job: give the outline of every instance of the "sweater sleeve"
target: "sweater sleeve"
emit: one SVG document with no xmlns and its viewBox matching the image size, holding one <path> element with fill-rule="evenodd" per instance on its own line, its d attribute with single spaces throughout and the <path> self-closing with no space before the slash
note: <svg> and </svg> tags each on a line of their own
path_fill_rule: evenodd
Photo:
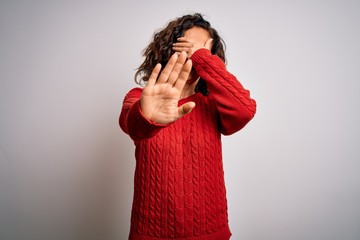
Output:
<svg viewBox="0 0 360 240">
<path fill-rule="evenodd" d="M 210 51 L 206 49 L 198 49 L 191 57 L 195 69 L 199 76 L 207 82 L 208 88 L 210 95 L 215 101 L 220 120 L 220 132 L 225 135 L 233 134 L 241 129 L 254 117 L 256 110 L 256 101 L 250 97 L 250 92 L 244 88 L 240 82 L 236 78 L 236 77 L 227 71 L 224 63 L 218 56 L 212 55 Z"/>
<path fill-rule="evenodd" d="M 119 124 L 122 130 L 126 133 L 135 141 L 139 141 L 144 140 L 150 138 L 160 131 L 163 128 L 167 126 L 167 125 L 158 124 L 153 122 L 149 120 L 142 114 L 140 104 L 140 100 L 142 89 L 140 88 L 134 88 L 125 96 L 122 107 L 119 119 Z"/>
</svg>

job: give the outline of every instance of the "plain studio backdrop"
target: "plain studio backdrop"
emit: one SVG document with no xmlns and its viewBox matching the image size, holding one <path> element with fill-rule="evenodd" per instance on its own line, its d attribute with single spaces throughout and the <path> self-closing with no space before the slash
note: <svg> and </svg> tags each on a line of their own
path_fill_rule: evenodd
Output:
<svg viewBox="0 0 360 240">
<path fill-rule="evenodd" d="M 234 240 L 360 240 L 360 234 L 360 93 L 360 2 L 347 0 L 329 1 L 249 1 L 164 1 L 28 1 L 0 0 L 0 7 L 0 220 L 0 239 L 9 240 L 96 240 L 128 239 L 135 162 L 133 142 L 118 127 L 118 118 L 125 93 L 136 85 L 133 80 L 135 70 L 143 60 L 141 52 L 149 42 L 155 30 L 165 26 L 170 20 L 188 13 L 201 12 L 219 32 L 227 44 L 228 68 L 251 92 L 258 104 L 257 115 L 241 132 L 223 138 L 224 163 L 229 209 L 229 220 Z"/>
</svg>

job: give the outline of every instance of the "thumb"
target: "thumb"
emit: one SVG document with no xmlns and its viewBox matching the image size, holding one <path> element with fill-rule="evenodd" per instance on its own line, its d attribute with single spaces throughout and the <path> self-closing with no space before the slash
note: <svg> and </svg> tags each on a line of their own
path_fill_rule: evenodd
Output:
<svg viewBox="0 0 360 240">
<path fill-rule="evenodd" d="M 213 40 L 214 39 L 210 38 L 205 42 L 205 48 L 209 50 L 213 49 L 212 48 L 212 44 Z"/>
<path fill-rule="evenodd" d="M 179 118 L 180 118 L 191 112 L 192 110 L 195 106 L 195 102 L 188 102 L 182 105 L 178 108 Z"/>
</svg>

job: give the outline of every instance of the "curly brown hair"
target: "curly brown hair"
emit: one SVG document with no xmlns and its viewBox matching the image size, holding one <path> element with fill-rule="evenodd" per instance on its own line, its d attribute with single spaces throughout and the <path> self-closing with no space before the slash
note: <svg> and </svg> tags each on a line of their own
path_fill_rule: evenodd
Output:
<svg viewBox="0 0 360 240">
<path fill-rule="evenodd" d="M 220 57 L 224 63 L 226 62 L 225 51 L 225 44 L 223 40 L 215 29 L 211 27 L 211 24 L 203 18 L 203 17 L 200 13 L 196 13 L 191 15 L 185 15 L 169 22 L 167 26 L 161 30 L 155 33 L 151 42 L 143 51 L 144 61 L 137 70 L 134 77 L 136 83 L 141 85 L 143 82 L 147 82 L 153 69 L 157 63 L 161 63 L 162 66 L 165 66 L 174 52 L 172 48 L 173 43 L 177 42 L 177 38 L 184 36 L 185 31 L 193 27 L 200 27 L 208 31 L 210 36 L 213 40 L 212 43 L 213 45 L 211 50 L 212 54 L 216 55 Z"/>
</svg>

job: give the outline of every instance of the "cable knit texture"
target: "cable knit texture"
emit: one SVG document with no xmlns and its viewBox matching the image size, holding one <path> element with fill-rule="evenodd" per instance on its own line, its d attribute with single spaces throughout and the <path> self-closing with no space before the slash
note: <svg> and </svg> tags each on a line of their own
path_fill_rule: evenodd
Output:
<svg viewBox="0 0 360 240">
<path fill-rule="evenodd" d="M 228 240 L 231 235 L 228 224 L 228 219 L 226 193 L 222 160 L 221 134 L 227 135 L 237 132 L 247 124 L 254 116 L 256 109 L 256 102 L 251 98 L 249 93 L 232 74 L 227 71 L 225 65 L 219 57 L 213 55 L 206 49 L 200 49 L 192 55 L 193 66 L 201 78 L 207 82 L 210 95 L 206 96 L 198 93 L 179 101 L 179 105 L 189 101 L 194 101 L 196 106 L 191 113 L 168 125 L 157 124 L 148 120 L 143 116 L 139 102 L 142 92 L 141 88 L 132 89 L 125 97 L 119 121 L 122 130 L 132 138 L 136 147 L 135 154 L 136 162 L 133 203 L 131 217 L 130 240 L 164 240 L 168 239 L 189 240 Z"/>
</svg>

